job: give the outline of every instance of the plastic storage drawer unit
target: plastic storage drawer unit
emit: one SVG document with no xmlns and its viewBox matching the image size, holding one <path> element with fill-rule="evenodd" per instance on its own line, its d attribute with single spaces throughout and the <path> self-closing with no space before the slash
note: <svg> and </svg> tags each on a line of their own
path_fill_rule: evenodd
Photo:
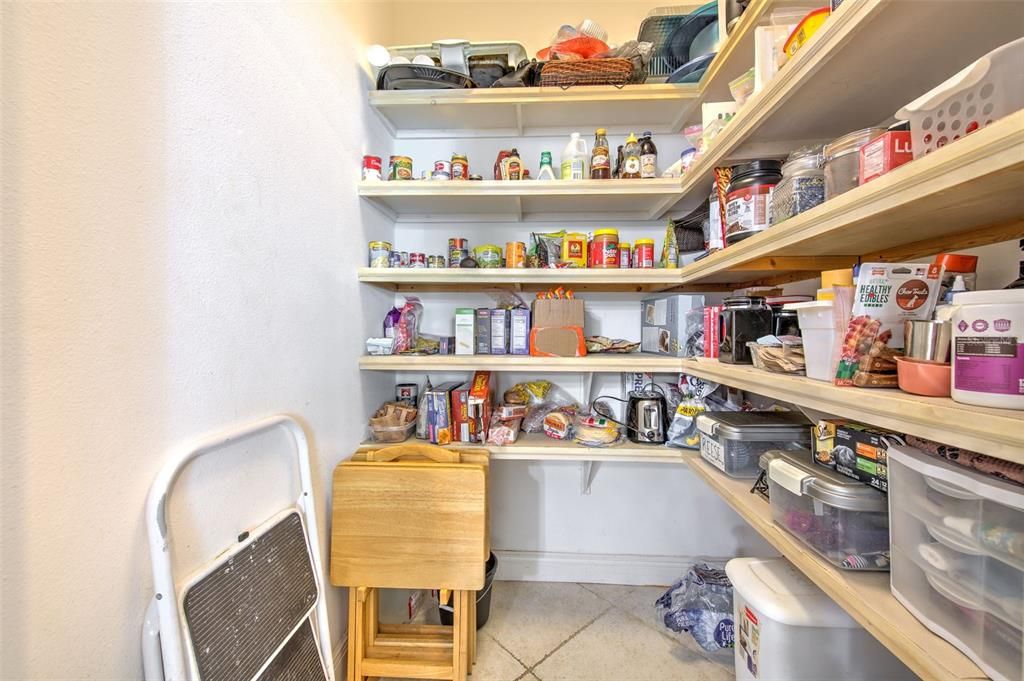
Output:
<svg viewBox="0 0 1024 681">
<path fill-rule="evenodd" d="M 775 450 L 766 453 L 760 458 L 761 465 L 768 473 L 770 503 L 774 522 L 786 529 L 837 567 L 852 570 L 888 570 L 890 565 L 889 548 L 889 517 L 886 495 L 873 488 L 814 464 L 810 451 L 788 452 Z"/>
<path fill-rule="evenodd" d="M 973 659 L 986 674 L 999 681 L 1018 681 L 1024 677 L 1022 650 L 1024 619 L 1024 489 L 931 456 L 905 445 L 889 448 L 890 496 L 892 503 L 892 593 L 927 627 L 947 640 Z"/>
<path fill-rule="evenodd" d="M 759 457 L 768 450 L 801 450 L 810 446 L 811 423 L 801 414 L 794 412 L 707 412 L 697 417 L 697 427 L 700 433 L 702 458 L 731 477 L 743 479 L 756 479 L 760 473 Z"/>
</svg>

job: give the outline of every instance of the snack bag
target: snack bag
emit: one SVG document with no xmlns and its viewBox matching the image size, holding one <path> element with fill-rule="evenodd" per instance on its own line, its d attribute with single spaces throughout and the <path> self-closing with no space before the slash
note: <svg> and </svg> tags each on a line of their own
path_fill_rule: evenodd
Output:
<svg viewBox="0 0 1024 681">
<path fill-rule="evenodd" d="M 851 318 L 842 344 L 834 384 L 843 386 L 856 385 L 863 387 L 896 387 L 894 358 L 899 355 L 904 343 L 903 324 L 905 320 L 919 320 L 931 318 L 937 299 L 941 281 L 942 266 L 933 264 L 899 263 L 865 263 L 860 266 Z"/>
<path fill-rule="evenodd" d="M 419 338 L 419 322 L 423 308 L 418 297 L 407 297 L 401 310 L 398 322 L 394 326 L 394 334 L 395 342 L 392 353 L 399 354 L 407 351 L 415 346 Z"/>
</svg>

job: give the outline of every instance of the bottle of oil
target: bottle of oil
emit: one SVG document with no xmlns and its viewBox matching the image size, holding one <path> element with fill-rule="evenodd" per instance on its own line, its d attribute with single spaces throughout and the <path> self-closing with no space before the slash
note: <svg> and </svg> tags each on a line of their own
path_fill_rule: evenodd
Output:
<svg viewBox="0 0 1024 681">
<path fill-rule="evenodd" d="M 611 162 L 605 128 L 600 128 L 596 130 L 594 144 L 592 149 L 591 170 L 590 179 L 611 179 Z"/>
<path fill-rule="evenodd" d="M 616 161 L 613 174 L 613 179 L 620 179 L 624 162 L 624 149 L 623 145 L 618 145 Z"/>
<path fill-rule="evenodd" d="M 631 133 L 627 139 L 624 149 L 624 157 L 621 175 L 621 179 L 639 179 L 641 176 L 641 162 L 640 157 L 641 153 L 640 146 L 635 134 Z"/>
<path fill-rule="evenodd" d="M 644 132 L 640 142 L 640 152 L 641 174 L 641 178 L 657 178 L 657 151 L 652 139 L 652 132 Z"/>
</svg>

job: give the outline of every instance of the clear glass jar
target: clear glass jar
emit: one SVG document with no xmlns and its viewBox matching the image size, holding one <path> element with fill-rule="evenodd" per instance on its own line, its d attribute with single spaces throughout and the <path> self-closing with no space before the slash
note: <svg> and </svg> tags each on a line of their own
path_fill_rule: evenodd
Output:
<svg viewBox="0 0 1024 681">
<path fill-rule="evenodd" d="M 822 165 L 821 146 L 810 149 L 803 149 L 793 153 L 782 167 L 782 179 L 774 189 L 772 205 L 771 224 L 776 225 L 825 201 L 825 188 L 824 169 Z"/>
<path fill-rule="evenodd" d="M 823 154 L 825 171 L 826 199 L 834 198 L 858 186 L 859 182 L 859 151 L 862 146 L 886 132 L 886 128 L 866 128 L 843 135 L 824 147 Z"/>
</svg>

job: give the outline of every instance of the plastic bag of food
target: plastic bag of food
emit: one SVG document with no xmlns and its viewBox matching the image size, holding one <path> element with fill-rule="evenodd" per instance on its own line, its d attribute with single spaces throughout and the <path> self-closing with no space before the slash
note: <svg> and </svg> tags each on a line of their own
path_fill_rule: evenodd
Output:
<svg viewBox="0 0 1024 681">
<path fill-rule="evenodd" d="M 549 388 L 542 398 L 531 403 L 523 422 L 523 431 L 531 433 L 542 432 L 545 418 L 551 411 L 563 410 L 572 415 L 580 410 L 579 406 L 571 395 L 562 388 L 548 384 Z"/>
<path fill-rule="evenodd" d="M 674 447 L 692 449 L 700 449 L 700 435 L 697 429 L 697 417 L 708 410 L 707 397 L 718 388 L 718 384 L 709 382 L 699 378 L 681 374 L 679 389 L 683 396 L 673 411 L 673 416 L 667 432 L 667 444 Z"/>
<path fill-rule="evenodd" d="M 553 386 L 551 382 L 546 380 L 538 380 L 525 382 L 517 383 L 503 393 L 503 399 L 505 403 L 513 405 L 527 405 L 544 400 Z"/>
<path fill-rule="evenodd" d="M 528 265 L 532 268 L 558 268 L 562 263 L 561 259 L 565 229 L 558 232 L 544 233 L 531 233 L 531 244 L 528 256 Z"/>
<path fill-rule="evenodd" d="M 383 322 L 383 334 L 385 338 L 394 338 L 395 334 L 394 330 L 400 319 L 401 315 L 401 311 L 397 308 L 393 307 L 386 315 Z"/>
<path fill-rule="evenodd" d="M 393 354 L 399 354 L 407 351 L 414 346 L 418 338 L 419 322 L 423 308 L 418 297 L 407 297 L 401 309 L 398 321 L 394 327 L 395 343 L 393 349 Z"/>
<path fill-rule="evenodd" d="M 611 420 L 599 415 L 578 415 L 575 425 L 575 442 L 587 447 L 607 447 L 618 443 L 622 438 L 622 430 Z"/>
<path fill-rule="evenodd" d="M 499 446 L 503 446 L 515 443 L 521 428 L 522 419 L 516 419 L 508 421 L 503 421 L 498 418 L 498 413 L 496 410 L 492 416 L 490 428 L 487 437 L 487 443 Z"/>
<path fill-rule="evenodd" d="M 659 621 L 668 629 L 677 634 L 688 632 L 703 649 L 709 652 L 731 652 L 734 647 L 733 593 L 731 583 L 726 575 L 723 563 L 697 562 L 654 603 Z"/>
<path fill-rule="evenodd" d="M 541 423 L 541 429 L 544 434 L 549 437 L 558 440 L 567 440 L 572 438 L 574 434 L 574 421 L 575 415 L 574 411 L 569 408 L 557 408 L 547 413 L 544 417 Z"/>
</svg>

